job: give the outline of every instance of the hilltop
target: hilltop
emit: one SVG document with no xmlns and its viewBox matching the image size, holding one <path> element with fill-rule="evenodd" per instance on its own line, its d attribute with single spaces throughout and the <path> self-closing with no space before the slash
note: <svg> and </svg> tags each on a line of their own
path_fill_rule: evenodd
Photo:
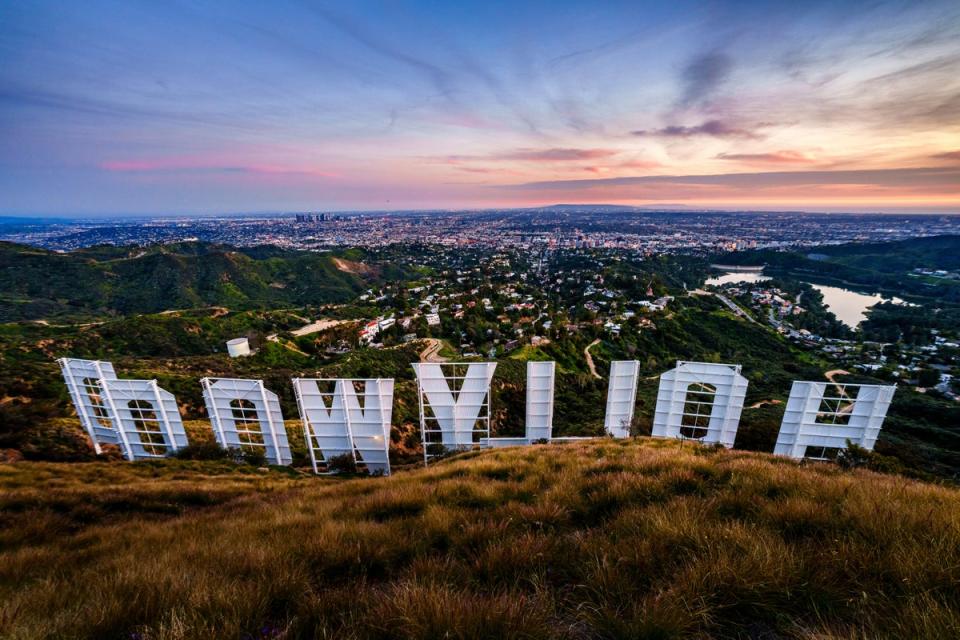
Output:
<svg viewBox="0 0 960 640">
<path fill-rule="evenodd" d="M 691 637 L 810 638 L 958 637 L 960 626 L 960 490 L 826 464 L 800 464 L 766 455 L 641 440 L 527 447 L 465 454 L 424 469 L 378 479 L 337 480 L 211 463 L 74 464 L 24 463 L 0 468 L 2 517 L 0 535 L 0 635 L 10 638 L 440 638 L 668 638 Z"/>
<path fill-rule="evenodd" d="M 0 323 L 19 320 L 75 318 L 84 319 L 220 305 L 236 310 L 281 308 L 298 305 L 348 301 L 372 285 L 403 275 L 391 265 L 369 264 L 370 256 L 360 249 L 323 253 L 289 250 L 273 247 L 236 248 L 225 245 L 195 242 L 139 247 L 96 246 L 67 253 L 60 253 L 0 241 Z"/>
</svg>

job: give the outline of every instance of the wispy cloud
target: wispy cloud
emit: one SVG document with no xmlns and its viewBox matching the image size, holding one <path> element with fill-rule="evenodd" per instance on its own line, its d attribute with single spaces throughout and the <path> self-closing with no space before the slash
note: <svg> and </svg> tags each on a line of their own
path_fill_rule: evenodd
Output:
<svg viewBox="0 0 960 640">
<path fill-rule="evenodd" d="M 617 164 L 617 168 L 629 169 L 648 170 L 657 168 L 661 166 L 661 163 L 650 160 L 632 160 Z"/>
<path fill-rule="evenodd" d="M 689 107 L 706 102 L 729 77 L 734 67 L 734 63 L 731 57 L 722 51 L 714 51 L 697 55 L 686 64 L 681 75 L 681 89 L 680 106 Z"/>
<path fill-rule="evenodd" d="M 361 22 L 351 20 L 344 16 L 316 5 L 310 4 L 311 8 L 325 20 L 359 43 L 380 55 L 420 72 L 433 84 L 439 95 L 452 99 L 456 91 L 453 75 L 445 69 L 433 63 L 411 54 L 401 48 L 389 45 L 383 35 L 373 34 L 363 27 Z"/>
<path fill-rule="evenodd" d="M 170 159 L 130 160 L 107 161 L 100 164 L 100 168 L 106 171 L 116 173 L 169 173 L 192 172 L 219 173 L 239 173 L 269 175 L 290 175 L 329 178 L 337 177 L 336 173 L 310 168 L 302 168 L 265 164 L 248 164 L 242 163 L 234 164 L 214 162 L 201 159 L 179 158 Z"/>
<path fill-rule="evenodd" d="M 635 136 L 646 137 L 681 138 L 687 138 L 701 136 L 721 138 L 758 139 L 762 137 L 758 132 L 742 127 L 738 127 L 717 119 L 712 119 L 697 125 L 686 126 L 680 125 L 669 125 L 658 129 L 636 130 L 630 133 Z"/>
<path fill-rule="evenodd" d="M 610 157 L 617 154 L 617 150 L 594 148 L 585 149 L 571 148 L 549 148 L 547 149 L 520 149 L 500 155 L 501 159 L 540 162 L 563 162 L 589 160 Z"/>
<path fill-rule="evenodd" d="M 815 158 L 801 152 L 789 150 L 782 150 L 778 151 L 763 153 L 721 153 L 716 156 L 717 159 L 736 161 L 755 164 L 805 164 L 817 162 Z"/>
<path fill-rule="evenodd" d="M 243 209 L 255 202 L 275 207 L 354 206 L 393 206 L 498 204 L 561 197 L 585 184 L 589 197 L 696 194 L 707 204 L 707 194 L 774 190 L 802 207 L 808 193 L 853 192 L 857 180 L 895 196 L 960 201 L 956 174 L 911 173 L 902 166 L 960 167 L 960 10 L 957 0 L 840 2 L 788 7 L 780 3 L 729 3 L 695 0 L 691 6 L 610 4 L 600 11 L 586 3 L 544 11 L 521 2 L 491 10 L 473 3 L 430 3 L 319 3 L 296 0 L 265 9 L 255 3 L 131 3 L 121 12 L 109 3 L 62 3 L 57 12 L 36 3 L 18 3 L 0 24 L 0 135 L 0 209 L 48 209 L 59 199 L 95 210 L 187 209 L 199 201 L 212 209 Z M 498 194 L 492 184 L 524 181 L 541 186 L 514 186 Z M 553 187 L 558 178 L 592 179 Z M 700 173 L 750 172 L 710 177 Z M 886 174 L 848 170 L 889 169 Z"/>
<path fill-rule="evenodd" d="M 500 186 L 504 188 L 515 190 L 555 190 L 612 186 L 647 185 L 720 185 L 745 188 L 762 187 L 791 187 L 811 185 L 867 185 L 897 187 L 919 187 L 928 186 L 951 187 L 954 192 L 960 192 L 960 168 L 946 167 L 921 168 L 880 169 L 874 170 L 794 171 L 755 172 L 695 175 L 652 175 L 595 179 L 542 181 Z"/>
<path fill-rule="evenodd" d="M 447 164 L 458 165 L 471 162 L 522 162 L 543 164 L 560 163 L 571 163 L 581 161 L 592 161 L 612 157 L 620 153 L 617 149 L 593 148 L 546 148 L 542 149 L 530 148 L 520 148 L 518 149 L 483 155 L 450 155 L 431 159 Z"/>
</svg>

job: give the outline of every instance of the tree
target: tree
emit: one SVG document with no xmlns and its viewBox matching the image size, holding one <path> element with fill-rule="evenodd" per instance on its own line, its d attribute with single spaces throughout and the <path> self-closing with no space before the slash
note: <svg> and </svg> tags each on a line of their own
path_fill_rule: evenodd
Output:
<svg viewBox="0 0 960 640">
<path fill-rule="evenodd" d="M 926 368 L 921 370 L 918 375 L 918 386 L 923 387 L 932 387 L 939 383 L 940 379 L 940 372 L 935 369 Z"/>
</svg>

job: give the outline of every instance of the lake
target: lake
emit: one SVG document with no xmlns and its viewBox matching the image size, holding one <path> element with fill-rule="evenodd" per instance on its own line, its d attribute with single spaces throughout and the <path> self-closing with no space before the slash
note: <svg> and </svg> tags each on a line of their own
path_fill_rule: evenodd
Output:
<svg viewBox="0 0 960 640">
<path fill-rule="evenodd" d="M 705 284 L 719 286 L 741 282 L 748 283 L 754 283 L 769 280 L 770 278 L 757 271 L 730 271 L 720 276 L 712 278 L 706 280 Z"/>
<path fill-rule="evenodd" d="M 887 297 L 877 294 L 865 294 L 839 287 L 807 283 L 822 294 L 825 304 L 836 317 L 847 326 L 854 329 L 865 319 L 867 310 L 880 302 L 892 302 L 898 304 L 910 304 L 897 297 Z M 766 281 L 770 278 L 755 270 L 749 271 L 729 271 L 719 276 L 706 280 L 705 284 L 719 286 L 738 283 L 754 283 Z"/>
<path fill-rule="evenodd" d="M 865 294 L 838 287 L 808 283 L 822 294 L 825 304 L 834 315 L 842 322 L 852 328 L 856 328 L 866 317 L 867 310 L 880 302 L 892 302 L 896 304 L 909 304 L 898 297 L 885 297 L 879 294 Z"/>
</svg>

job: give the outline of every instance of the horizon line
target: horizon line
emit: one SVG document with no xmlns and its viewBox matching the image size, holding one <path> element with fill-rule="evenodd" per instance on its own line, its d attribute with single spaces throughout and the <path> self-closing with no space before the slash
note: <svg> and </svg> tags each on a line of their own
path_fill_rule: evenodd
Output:
<svg viewBox="0 0 960 640">
<path fill-rule="evenodd" d="M 209 218 L 278 217 L 320 213 L 350 215 L 456 214 L 507 212 L 528 212 L 540 210 L 567 208 L 599 209 L 607 207 L 617 209 L 606 213 L 621 212 L 695 214 L 712 213 L 735 214 L 774 215 L 794 214 L 799 215 L 863 215 L 960 216 L 960 209 L 918 209 L 910 207 L 880 209 L 860 208 L 852 209 L 820 207 L 814 209 L 802 208 L 785 208 L 697 207 L 686 205 L 627 205 L 615 203 L 557 203 L 548 205 L 493 207 L 415 207 L 390 209 L 368 208 L 341 209 L 331 208 L 313 208 L 282 210 L 200 212 L 164 212 L 32 213 L 0 213 L 0 220 L 63 221 L 110 220 L 169 218 L 193 219 Z"/>
</svg>

